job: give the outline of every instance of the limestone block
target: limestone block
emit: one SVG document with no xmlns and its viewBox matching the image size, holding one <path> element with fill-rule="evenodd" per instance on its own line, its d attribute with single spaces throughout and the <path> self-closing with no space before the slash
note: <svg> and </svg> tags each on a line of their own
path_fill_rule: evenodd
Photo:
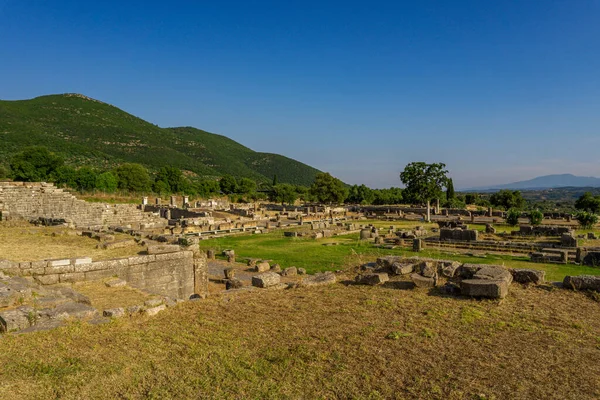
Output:
<svg viewBox="0 0 600 400">
<path fill-rule="evenodd" d="M 256 263 L 255 269 L 254 267 L 255 272 L 265 272 L 270 270 L 270 264 L 267 262 L 258 262 L 260 263 Z"/>
<path fill-rule="evenodd" d="M 305 275 L 306 273 L 306 269 L 302 268 L 298 268 L 298 275 Z"/>
<path fill-rule="evenodd" d="M 491 298 L 502 299 L 508 294 L 508 289 L 509 283 L 505 280 L 472 279 L 468 279 L 461 281 L 460 285 L 462 294 L 466 296 Z"/>
<path fill-rule="evenodd" d="M 226 283 L 226 290 L 238 289 L 243 287 L 243 285 L 242 281 L 236 278 L 232 278 L 234 279 L 227 279 L 225 283 Z"/>
<path fill-rule="evenodd" d="M 473 275 L 473 279 L 496 280 L 501 280 L 505 281 L 509 284 L 512 282 L 513 278 L 511 273 L 506 269 L 500 266 L 496 266 L 490 265 L 491 266 L 486 266 L 480 269 Z"/>
<path fill-rule="evenodd" d="M 235 269 L 233 268 L 226 268 L 225 267 L 224 272 L 225 279 L 233 279 L 235 276 Z"/>
<path fill-rule="evenodd" d="M 297 269 L 296 267 L 291 267 L 284 269 L 281 273 L 282 276 L 295 276 L 298 274 Z"/>
<path fill-rule="evenodd" d="M 113 278 L 105 282 L 105 286 L 111 288 L 127 286 L 127 282 L 125 280 L 117 278 Z"/>
<path fill-rule="evenodd" d="M 421 288 L 431 288 L 436 286 L 437 280 L 433 277 L 426 277 L 421 275 L 417 273 L 414 273 L 410 275 L 411 280 L 412 280 L 416 287 Z"/>
<path fill-rule="evenodd" d="M 0 312 L 0 332 L 6 333 L 7 332 L 12 332 L 21 330 L 30 326 L 33 321 L 34 315 L 34 309 L 28 306 L 21 306 L 16 309 L 12 310 L 7 310 Z"/>
<path fill-rule="evenodd" d="M 67 273 L 59 274 L 59 282 L 62 283 L 71 283 L 80 282 L 85 280 L 85 273 L 81 272 L 75 272 L 71 273 Z"/>
<path fill-rule="evenodd" d="M 408 263 L 394 262 L 391 266 L 391 272 L 396 275 L 405 275 L 414 272 L 414 264 L 412 263 Z"/>
<path fill-rule="evenodd" d="M 373 286 L 382 284 L 389 281 L 389 277 L 387 273 L 370 273 L 368 274 L 358 275 L 355 279 L 356 282 L 360 284 L 369 285 Z"/>
<path fill-rule="evenodd" d="M 280 283 L 280 275 L 276 273 L 272 272 L 266 272 L 252 277 L 252 285 L 261 288 L 265 288 L 277 285 Z"/>
<path fill-rule="evenodd" d="M 33 278 L 38 282 L 43 285 L 50 285 L 59 283 L 59 274 L 48 274 L 44 275 L 38 275 Z"/>
<path fill-rule="evenodd" d="M 103 316 L 106 317 L 113 318 L 117 318 L 121 317 L 125 315 L 125 309 L 123 308 L 110 308 L 112 309 L 107 309 L 103 311 Z"/>
<path fill-rule="evenodd" d="M 563 281 L 563 287 L 568 289 L 579 290 L 585 290 L 600 291 L 600 276 L 584 275 L 577 276 L 566 276 Z"/>
<path fill-rule="evenodd" d="M 328 271 L 328 272 L 311 275 L 306 276 L 302 281 L 297 284 L 298 287 L 305 287 L 327 285 L 335 283 L 337 280 L 336 275 Z"/>
<path fill-rule="evenodd" d="M 513 269 L 511 272 L 513 276 L 514 281 L 519 283 L 526 284 L 532 283 L 533 284 L 539 284 L 544 283 L 545 279 L 545 271 L 540 270 L 528 269 Z"/>
<path fill-rule="evenodd" d="M 62 320 L 73 318 L 81 319 L 84 318 L 89 318 L 94 316 L 97 314 L 97 310 L 90 306 L 86 304 L 71 302 L 62 304 L 58 305 L 55 309 L 51 311 L 51 318 Z"/>
<path fill-rule="evenodd" d="M 146 315 L 151 316 L 153 316 L 166 309 L 166 305 L 162 304 L 155 307 L 148 308 L 144 311 Z"/>
</svg>

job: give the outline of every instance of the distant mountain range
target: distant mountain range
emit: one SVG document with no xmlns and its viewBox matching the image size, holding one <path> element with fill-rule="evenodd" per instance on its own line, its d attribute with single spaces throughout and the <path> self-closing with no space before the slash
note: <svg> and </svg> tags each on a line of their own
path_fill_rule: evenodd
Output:
<svg viewBox="0 0 600 400">
<path fill-rule="evenodd" d="M 544 189 L 566 187 L 600 187 L 600 178 L 576 176 L 572 174 L 555 174 L 553 175 L 549 175 L 537 177 L 529 180 L 506 184 L 478 187 L 460 190 L 464 192 L 475 191 L 492 191 L 504 189 L 518 190 L 537 189 Z"/>
<path fill-rule="evenodd" d="M 101 169 L 109 169 L 126 162 L 141 163 L 152 171 L 168 165 L 182 169 L 187 176 L 215 179 L 228 173 L 238 178 L 245 177 L 266 183 L 272 182 L 276 174 L 279 183 L 310 185 L 319 171 L 315 168 L 281 155 L 254 151 L 224 136 L 207 132 L 191 127 L 162 128 L 127 113 L 113 106 L 79 94 L 45 95 L 30 100 L 10 101 L 0 101 L 0 164 L 7 164 L 11 156 L 28 146 L 41 145 L 63 156 L 68 164 L 75 166 L 87 165 Z"/>
</svg>

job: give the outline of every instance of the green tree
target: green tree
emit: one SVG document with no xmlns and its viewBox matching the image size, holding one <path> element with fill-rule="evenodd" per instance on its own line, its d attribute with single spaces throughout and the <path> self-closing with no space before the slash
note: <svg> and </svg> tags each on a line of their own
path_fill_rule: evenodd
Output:
<svg viewBox="0 0 600 400">
<path fill-rule="evenodd" d="M 236 193 L 237 189 L 237 182 L 235 178 L 231 175 L 225 175 L 220 179 L 219 183 L 221 191 L 221 192 L 225 194 L 229 194 Z"/>
<path fill-rule="evenodd" d="M 95 189 L 96 183 L 97 174 L 91 167 L 82 167 L 77 170 L 75 178 L 76 188 L 81 191 L 89 191 Z"/>
<path fill-rule="evenodd" d="M 447 182 L 446 193 L 446 197 L 447 201 L 450 201 L 455 198 L 455 192 L 453 184 L 453 181 L 450 177 Z"/>
<path fill-rule="evenodd" d="M 248 195 L 253 193 L 255 192 L 257 188 L 257 184 L 254 180 L 247 178 L 241 178 L 238 184 L 238 186 L 237 190 L 239 193 Z"/>
<path fill-rule="evenodd" d="M 400 204 L 403 202 L 403 198 L 402 189 L 394 187 L 384 189 L 373 189 L 373 199 L 371 204 L 378 205 L 387 205 Z"/>
<path fill-rule="evenodd" d="M 448 184 L 447 171 L 444 163 L 437 163 L 427 164 L 423 162 L 412 162 L 405 167 L 404 171 L 400 174 L 400 178 L 406 187 L 403 193 L 409 198 L 421 203 L 426 203 L 427 207 L 427 221 L 431 222 L 431 208 L 430 204 L 433 199 L 439 199 L 443 194 L 442 189 Z"/>
<path fill-rule="evenodd" d="M 311 194 L 320 202 L 330 204 L 334 203 L 338 204 L 343 202 L 348 195 L 348 191 L 342 181 L 332 176 L 328 173 L 318 173 L 315 178 L 315 180 L 311 186 L 310 190 Z"/>
<path fill-rule="evenodd" d="M 271 192 L 270 201 L 277 202 L 283 204 L 293 204 L 298 197 L 298 193 L 296 191 L 294 186 L 289 184 L 278 184 L 273 187 Z"/>
<path fill-rule="evenodd" d="M 116 191 L 118 187 L 118 179 L 116 175 L 109 171 L 97 175 L 96 180 L 95 186 L 98 190 L 109 193 L 112 193 Z"/>
<path fill-rule="evenodd" d="M 577 213 L 576 212 L 575 217 L 578 221 L 580 225 L 583 229 L 593 229 L 593 228 L 598 222 L 598 217 L 599 216 L 594 213 L 586 211 L 581 211 Z"/>
<path fill-rule="evenodd" d="M 49 151 L 46 147 L 40 146 L 27 147 L 22 151 L 14 155 L 10 161 L 10 165 L 14 179 L 18 181 L 34 182 L 35 181 L 54 181 L 54 174 L 58 168 L 62 166 L 64 162 L 62 158 Z"/>
<path fill-rule="evenodd" d="M 156 175 L 155 179 L 155 183 L 163 181 L 167 188 L 167 192 L 174 193 L 183 193 L 186 186 L 186 180 L 181 170 L 175 167 L 169 166 L 165 166 L 160 168 Z M 164 189 L 164 185 L 159 185 L 161 189 Z"/>
<path fill-rule="evenodd" d="M 71 188 L 77 188 L 77 170 L 71 166 L 67 165 L 63 165 L 54 171 L 55 182 Z"/>
<path fill-rule="evenodd" d="M 534 210 L 530 212 L 529 213 L 528 217 L 531 225 L 540 225 L 543 220 L 543 216 L 544 217 L 542 212 L 538 210 Z"/>
<path fill-rule="evenodd" d="M 11 174 L 11 172 L 8 166 L 0 164 L 0 179 L 5 178 L 9 178 Z"/>
<path fill-rule="evenodd" d="M 356 204 L 372 204 L 375 198 L 375 194 L 374 191 L 363 184 L 359 185 L 354 185 L 350 188 L 348 196 L 346 200 L 347 203 Z"/>
<path fill-rule="evenodd" d="M 115 171 L 118 178 L 118 187 L 121 189 L 133 192 L 142 192 L 149 191 L 151 186 L 151 180 L 146 168 L 139 164 L 131 163 L 125 163 L 117 167 Z"/>
<path fill-rule="evenodd" d="M 465 196 L 465 203 L 471 205 L 476 203 L 479 197 L 479 194 L 475 193 L 467 193 Z"/>
<path fill-rule="evenodd" d="M 591 192 L 585 192 L 582 196 L 577 199 L 575 203 L 575 208 L 579 210 L 586 211 L 596 214 L 600 212 L 600 196 L 593 196 Z"/>
<path fill-rule="evenodd" d="M 294 188 L 297 194 L 299 199 L 304 202 L 310 201 L 311 197 L 310 193 L 310 189 L 308 187 L 300 185 L 296 185 Z"/>
<path fill-rule="evenodd" d="M 221 189 L 218 181 L 212 180 L 202 180 L 194 184 L 195 189 L 197 193 L 200 197 L 207 198 L 216 195 L 218 195 Z"/>
<path fill-rule="evenodd" d="M 513 191 L 504 189 L 491 195 L 490 200 L 491 204 L 496 207 L 501 207 L 505 209 L 516 208 L 521 209 L 525 206 L 525 201 L 521 194 L 521 192 L 517 190 Z"/>
<path fill-rule="evenodd" d="M 510 208 L 507 212 L 506 217 L 506 223 L 512 226 L 515 226 L 519 224 L 519 218 L 522 212 L 514 208 Z"/>
<path fill-rule="evenodd" d="M 272 182 L 272 186 L 276 186 L 278 183 L 278 179 L 276 174 L 274 174 Z"/>
</svg>

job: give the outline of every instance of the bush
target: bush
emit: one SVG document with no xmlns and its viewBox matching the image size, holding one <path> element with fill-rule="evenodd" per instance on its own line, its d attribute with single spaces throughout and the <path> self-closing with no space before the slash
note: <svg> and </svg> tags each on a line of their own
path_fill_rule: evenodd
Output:
<svg viewBox="0 0 600 400">
<path fill-rule="evenodd" d="M 510 209 L 509 209 L 507 213 L 506 220 L 507 224 L 512 225 L 510 226 L 515 226 L 519 224 L 518 220 L 521 214 L 521 213 L 518 209 L 512 208 Z"/>
<path fill-rule="evenodd" d="M 595 214 L 590 212 L 584 211 L 583 211 L 576 214 L 575 213 L 575 217 L 578 221 L 580 225 L 583 229 L 591 229 L 595 226 L 594 225 L 598 223 L 598 215 Z"/>
<path fill-rule="evenodd" d="M 528 217 L 531 225 L 540 225 L 543 219 L 543 214 L 541 211 L 537 210 L 534 210 L 529 213 Z"/>
<path fill-rule="evenodd" d="M 532 210 L 527 217 L 528 219 L 529 217 L 529 223 L 532 225 L 537 225 L 541 224 L 543 219 L 544 219 L 544 214 L 539 210 Z"/>
</svg>

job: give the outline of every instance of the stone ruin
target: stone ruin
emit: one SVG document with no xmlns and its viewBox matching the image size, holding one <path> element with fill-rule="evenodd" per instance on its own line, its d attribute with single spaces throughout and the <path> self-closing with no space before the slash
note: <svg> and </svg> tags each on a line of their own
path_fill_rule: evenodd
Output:
<svg viewBox="0 0 600 400">
<path fill-rule="evenodd" d="M 195 247 L 191 249 L 173 245 L 156 245 L 148 247 L 148 254 L 131 257 L 99 261 L 94 261 L 90 258 L 84 258 L 15 262 L 0 259 L 0 307 L 15 307 L 0 312 L 0 332 L 6 332 L 25 329 L 36 330 L 35 325 L 41 328 L 55 327 L 69 318 L 83 318 L 100 317 L 98 311 L 92 308 L 89 301 L 81 300 L 83 297 L 72 289 L 55 285 L 89 281 L 107 280 L 118 281 L 115 285 L 128 285 L 149 294 L 161 296 L 162 300 L 157 304 L 147 304 L 140 306 L 139 310 L 151 315 L 178 301 L 208 296 L 208 272 L 205 254 Z M 35 301 L 44 304 L 42 308 L 27 306 L 17 306 L 21 301 L 33 300 L 34 291 L 41 297 Z M 109 310 L 104 312 L 105 317 L 123 316 L 127 313 L 123 310 Z"/>
<path fill-rule="evenodd" d="M 0 182 L 0 220 L 14 220 L 19 219 L 41 221 L 49 225 L 55 225 L 57 221 L 78 227 L 85 227 L 115 225 L 135 225 L 139 227 L 162 227 L 166 225 L 166 221 L 162 219 L 157 215 L 150 213 L 145 213 L 136 206 L 131 204 L 117 204 L 91 203 L 81 200 L 50 183 L 39 182 L 35 183 L 21 182 Z"/>
</svg>

